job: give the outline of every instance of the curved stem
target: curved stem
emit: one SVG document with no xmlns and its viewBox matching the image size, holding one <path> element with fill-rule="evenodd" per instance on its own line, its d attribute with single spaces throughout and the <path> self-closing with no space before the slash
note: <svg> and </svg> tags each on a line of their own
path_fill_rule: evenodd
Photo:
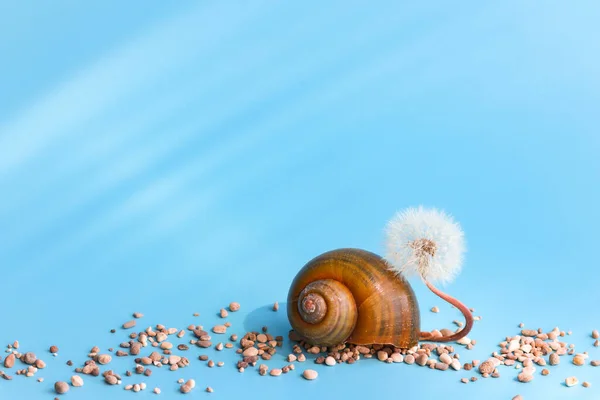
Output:
<svg viewBox="0 0 600 400">
<path fill-rule="evenodd" d="M 453 305 L 458 309 L 459 309 L 465 318 L 465 325 L 463 329 L 447 337 L 433 337 L 430 332 L 420 332 L 420 340 L 423 340 L 437 342 L 451 342 L 459 340 L 467 335 L 472 328 L 474 320 L 470 311 L 463 303 L 456 299 L 441 291 L 431 284 L 427 280 L 423 279 L 424 282 L 429 289 L 435 294 L 444 300 Z"/>
</svg>

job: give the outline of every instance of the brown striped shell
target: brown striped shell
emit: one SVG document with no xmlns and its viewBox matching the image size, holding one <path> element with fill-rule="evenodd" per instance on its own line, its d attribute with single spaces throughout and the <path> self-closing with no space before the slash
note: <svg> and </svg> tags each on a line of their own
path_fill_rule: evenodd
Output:
<svg viewBox="0 0 600 400">
<path fill-rule="evenodd" d="M 391 345 L 401 348 L 409 348 L 416 345 L 419 337 L 420 321 L 418 304 L 412 288 L 404 278 L 392 272 L 381 257 L 368 251 L 357 249 L 339 249 L 327 252 L 311 260 L 299 271 L 292 284 L 288 295 L 287 306 L 288 317 L 294 331 L 308 342 L 316 345 L 331 346 L 347 342 L 358 345 L 377 344 Z"/>
</svg>

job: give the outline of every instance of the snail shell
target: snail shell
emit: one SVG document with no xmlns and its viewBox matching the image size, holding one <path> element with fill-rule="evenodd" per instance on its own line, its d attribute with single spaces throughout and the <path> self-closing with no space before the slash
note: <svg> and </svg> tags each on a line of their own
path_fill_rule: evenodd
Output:
<svg viewBox="0 0 600 400">
<path fill-rule="evenodd" d="M 419 307 L 414 293 L 408 282 L 401 276 L 391 271 L 382 257 L 367 251 L 358 249 L 339 249 L 324 253 L 308 262 L 299 272 L 292 283 L 287 300 L 288 317 L 294 331 L 308 342 L 316 345 L 331 346 L 347 342 L 359 345 L 378 344 L 391 345 L 401 348 L 409 348 L 418 344 L 420 324 Z"/>
</svg>

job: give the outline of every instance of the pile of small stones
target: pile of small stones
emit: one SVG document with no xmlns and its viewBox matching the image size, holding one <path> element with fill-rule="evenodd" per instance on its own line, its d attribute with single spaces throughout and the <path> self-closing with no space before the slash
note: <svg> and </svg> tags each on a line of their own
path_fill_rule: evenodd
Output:
<svg viewBox="0 0 600 400">
<path fill-rule="evenodd" d="M 312 345 L 306 342 L 293 331 L 289 332 L 288 337 L 294 344 L 283 364 L 271 369 L 266 363 L 283 347 L 284 337 L 271 335 L 266 326 L 260 331 L 250 331 L 241 336 L 228 332 L 232 323 L 225 322 L 206 329 L 201 325 L 191 324 L 185 329 L 169 328 L 161 324 L 136 332 L 129 333 L 127 341 L 121 342 L 116 352 L 111 348 L 103 352 L 95 345 L 89 352 L 83 365 L 74 369 L 75 374 L 70 379 L 70 385 L 63 381 L 55 382 L 54 389 L 57 394 L 67 393 L 71 387 L 80 387 L 84 385 L 83 375 L 101 377 L 107 385 L 114 386 L 122 385 L 123 377 L 111 369 L 102 370 L 112 362 L 113 354 L 118 357 L 132 357 L 135 365 L 131 370 L 125 371 L 125 376 L 142 375 L 150 377 L 154 369 L 163 367 L 171 371 L 177 371 L 190 365 L 190 359 L 182 355 L 174 354 L 175 350 L 184 352 L 195 346 L 201 349 L 214 348 L 217 352 L 235 348 L 240 357 L 236 367 L 240 373 L 254 367 L 259 375 L 276 377 L 293 371 L 298 364 L 307 362 L 309 357 L 317 364 L 332 367 L 338 364 L 353 364 L 363 358 L 368 359 L 373 358 L 385 363 L 404 363 L 441 371 L 454 370 L 474 371 L 475 375 L 461 378 L 462 383 L 476 382 L 479 378 L 499 378 L 501 367 L 514 367 L 517 371 L 517 379 L 524 384 L 534 379 L 537 367 L 543 368 L 539 374 L 546 376 L 550 374 L 549 369 L 543 367 L 558 365 L 567 356 L 576 367 L 588 364 L 588 352 L 575 353 L 575 344 L 569 344 L 563 339 L 572 333 L 563 331 L 557 327 L 550 331 L 525 329 L 522 323 L 519 335 L 509 336 L 499 343 L 499 350 L 492 353 L 486 361 L 474 360 L 463 363 L 455 345 L 471 351 L 477 342 L 466 337 L 452 344 L 421 343 L 409 349 L 394 348 L 393 346 L 344 344 L 328 347 Z M 8 355 L 3 361 L 4 368 L 12 369 L 18 359 L 26 368 L 16 369 L 16 375 L 32 377 L 40 370 L 46 368 L 46 363 L 31 352 L 20 353 L 18 341 L 6 346 Z M 178 379 L 179 391 L 185 394 L 190 393 L 196 386 L 195 379 Z M 232 302 L 227 309 L 222 308 L 218 315 L 224 319 L 241 308 L 239 303 Z M 211 360 L 208 355 L 202 354 L 197 358 L 211 368 L 225 366 L 224 362 Z M 131 330 L 137 326 L 137 320 L 143 318 L 143 313 L 136 312 L 133 319 L 124 323 L 122 329 Z M 147 388 L 145 381 L 123 386 L 126 391 L 139 392 Z M 302 376 L 307 380 L 314 380 L 319 376 L 315 369 L 303 369 Z M 433 337 L 446 337 L 456 332 L 448 329 L 430 332 Z M 565 386 L 571 387 L 580 384 L 575 376 L 564 379 Z M 590 333 L 596 347 L 600 346 L 600 333 L 596 329 Z M 187 334 L 193 335 L 188 344 L 174 342 Z M 48 351 L 54 356 L 58 355 L 59 347 L 51 346 Z M 12 376 L 0 370 L 0 378 L 11 380 Z M 590 360 L 589 365 L 600 366 L 600 360 Z M 155 387 L 152 392 L 159 395 L 162 389 Z M 276 302 L 271 309 L 278 312 L 279 306 Z M 220 340 L 213 344 L 213 337 L 225 337 Z M 214 388 L 207 386 L 205 392 L 212 393 Z M 590 387 L 590 382 L 582 382 L 582 387 Z M 454 321 L 459 330 L 463 323 Z M 438 307 L 432 307 L 431 312 L 439 312 Z M 513 400 L 519 400 L 522 396 L 515 396 Z M 72 366 L 73 362 L 69 360 L 66 365 Z M 148 355 L 145 348 L 152 348 Z"/>
</svg>

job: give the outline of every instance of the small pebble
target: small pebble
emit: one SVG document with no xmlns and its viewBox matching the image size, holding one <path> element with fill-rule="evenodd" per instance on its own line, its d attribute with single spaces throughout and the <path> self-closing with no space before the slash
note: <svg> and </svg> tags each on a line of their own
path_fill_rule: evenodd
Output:
<svg viewBox="0 0 600 400">
<path fill-rule="evenodd" d="M 329 366 L 333 366 L 337 364 L 337 363 L 334 357 L 330 356 L 327 356 L 325 360 L 325 364 Z"/>
<path fill-rule="evenodd" d="M 235 312 L 239 310 L 240 308 L 240 304 L 236 302 L 232 302 L 231 304 L 230 302 L 229 309 L 230 311 Z"/>
<path fill-rule="evenodd" d="M 581 366 L 585 364 L 585 359 L 584 357 L 580 355 L 576 355 L 573 359 L 573 361 L 572 361 L 574 365 Z"/>
<path fill-rule="evenodd" d="M 310 369 L 308 369 L 303 372 L 303 377 L 308 380 L 313 380 L 317 378 L 318 376 L 318 375 L 317 371 Z"/>
<path fill-rule="evenodd" d="M 272 376 L 278 376 L 282 374 L 282 370 L 280 369 L 274 368 L 276 369 L 271 369 L 270 374 Z"/>
<path fill-rule="evenodd" d="M 532 379 L 533 381 L 533 375 L 529 373 L 525 372 L 521 372 L 517 377 L 520 382 L 526 383 L 531 381 Z"/>
<path fill-rule="evenodd" d="M 206 392 L 211 393 L 214 391 L 210 386 L 206 388 Z"/>
<path fill-rule="evenodd" d="M 56 393 L 61 394 L 67 393 L 69 390 L 69 386 L 66 382 L 60 381 L 59 381 L 55 383 L 54 388 Z"/>
<path fill-rule="evenodd" d="M 571 387 L 576 385 L 578 384 L 578 380 L 576 377 L 572 376 L 565 379 L 565 383 L 567 387 Z"/>
<path fill-rule="evenodd" d="M 156 394 L 160 394 L 161 392 L 160 388 L 156 387 L 157 388 L 154 388 L 153 392 Z"/>
<path fill-rule="evenodd" d="M 135 326 L 136 325 L 136 321 L 134 319 L 123 324 L 123 329 L 129 329 Z"/>
<path fill-rule="evenodd" d="M 72 386 L 76 387 L 80 387 L 84 385 L 83 379 L 79 375 L 75 375 L 71 377 L 71 382 Z"/>
<path fill-rule="evenodd" d="M 274 311 L 278 311 L 279 307 L 279 306 L 278 302 L 275 302 L 272 309 Z"/>
<path fill-rule="evenodd" d="M 582 386 L 587 388 L 591 386 L 591 384 L 589 382 L 585 381 L 582 383 Z"/>
<path fill-rule="evenodd" d="M 439 308 L 436 306 L 435 306 L 431 308 L 431 312 L 435 313 L 439 313 Z"/>
</svg>

